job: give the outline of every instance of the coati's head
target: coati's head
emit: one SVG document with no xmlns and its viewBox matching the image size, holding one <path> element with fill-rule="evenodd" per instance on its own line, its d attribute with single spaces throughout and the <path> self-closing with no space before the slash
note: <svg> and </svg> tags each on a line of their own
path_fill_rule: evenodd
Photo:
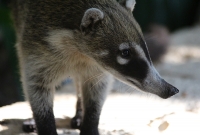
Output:
<svg viewBox="0 0 200 135">
<path fill-rule="evenodd" d="M 139 26 L 135 20 L 132 14 L 135 4 L 135 0 L 123 0 L 120 4 L 112 0 L 108 0 L 101 3 L 96 4 L 92 5 L 93 7 L 86 10 L 84 14 L 82 19 L 80 29 L 81 27 L 82 37 L 86 43 L 87 47 L 84 47 L 84 51 L 91 57 L 97 61 L 101 66 L 120 80 L 132 86 L 136 86 L 138 88 L 143 91 L 152 93 L 157 95 L 163 98 L 167 98 L 174 95 L 174 94 L 178 93 L 178 89 L 174 87 L 161 78 L 159 74 L 155 69 L 151 61 L 145 41 L 143 35 Z"/>
</svg>

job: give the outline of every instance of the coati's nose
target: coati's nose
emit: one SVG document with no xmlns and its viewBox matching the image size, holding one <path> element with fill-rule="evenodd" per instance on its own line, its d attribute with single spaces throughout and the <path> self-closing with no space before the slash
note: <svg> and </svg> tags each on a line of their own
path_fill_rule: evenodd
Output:
<svg viewBox="0 0 200 135">
<path fill-rule="evenodd" d="M 165 85 L 164 84 L 165 90 L 163 93 L 160 97 L 165 99 L 170 97 L 178 93 L 179 91 L 179 90 L 170 84 L 168 83 L 164 80 L 163 81 L 165 82 L 163 82 Z"/>
<path fill-rule="evenodd" d="M 165 99 L 166 99 L 178 93 L 179 91 L 179 90 L 164 80 L 159 74 L 154 67 L 155 66 L 151 66 L 149 70 L 149 75 L 148 75 L 143 83 L 143 85 L 144 91 L 149 92 L 153 94 L 157 95 L 162 98 Z"/>
<path fill-rule="evenodd" d="M 176 88 L 174 87 L 170 89 L 169 92 L 169 96 L 172 96 L 178 93 L 180 91 Z"/>
</svg>

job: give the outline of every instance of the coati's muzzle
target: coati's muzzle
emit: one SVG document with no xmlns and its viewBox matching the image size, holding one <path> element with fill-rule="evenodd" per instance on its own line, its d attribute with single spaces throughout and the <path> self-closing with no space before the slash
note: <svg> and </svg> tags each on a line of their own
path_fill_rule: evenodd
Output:
<svg viewBox="0 0 200 135">
<path fill-rule="evenodd" d="M 151 92 L 150 93 L 158 95 L 160 97 L 165 99 L 170 97 L 178 93 L 179 91 L 179 90 L 167 82 L 163 79 L 161 77 L 154 67 L 152 66 L 151 70 L 148 72 L 150 72 L 148 76 L 146 78 L 142 84 L 141 88 L 139 89 L 142 89 L 147 92 Z"/>
<path fill-rule="evenodd" d="M 161 96 L 160 97 L 165 99 L 170 97 L 178 93 L 179 91 L 179 90 L 170 84 L 168 83 L 163 79 L 161 81 L 161 85 L 163 85 L 163 87 L 164 91 L 159 95 L 157 96 Z"/>
<path fill-rule="evenodd" d="M 140 90 L 146 92 L 154 94 L 164 99 L 166 99 L 178 93 L 179 91 L 179 90 L 170 84 L 160 77 L 159 73 L 153 68 L 153 71 L 150 71 L 150 72 L 147 77 L 143 81 L 139 81 L 130 77 L 126 78 L 126 81 L 121 80 L 131 86 L 135 87 Z"/>
</svg>

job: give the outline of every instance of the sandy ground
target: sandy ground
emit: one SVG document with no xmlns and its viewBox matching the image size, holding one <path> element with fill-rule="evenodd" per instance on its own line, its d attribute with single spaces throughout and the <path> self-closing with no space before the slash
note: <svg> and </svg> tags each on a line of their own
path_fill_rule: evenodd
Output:
<svg viewBox="0 0 200 135">
<path fill-rule="evenodd" d="M 182 30 L 172 34 L 171 37 L 171 45 L 168 54 L 163 59 L 161 64 L 155 65 L 160 74 L 169 82 L 177 87 L 180 91 L 180 93 L 170 99 L 164 100 L 153 95 L 140 92 L 138 92 L 127 86 L 115 83 L 114 90 L 108 97 L 103 108 L 99 127 L 101 135 L 176 135 L 200 135 L 200 61 L 200 26 L 195 27 Z M 69 125 L 69 117 L 73 117 L 75 110 L 75 104 L 76 100 L 75 95 L 72 91 L 74 89 L 73 85 L 68 85 L 62 89 L 67 89 L 68 92 L 62 90 L 56 93 L 54 107 L 55 114 L 56 118 L 61 118 L 59 122 L 64 122 L 67 128 L 60 127 L 58 130 L 59 135 L 79 135 L 79 130 L 72 130 L 68 129 Z M 23 119 L 31 118 L 32 114 L 29 106 L 27 102 L 22 102 L 0 108 L 0 121 L 4 119 L 9 119 L 9 124 L 5 126 L 0 126 L 0 135 L 27 135 L 29 134 L 22 133 L 21 126 Z M 29 135 L 35 135 L 33 132 Z"/>
</svg>

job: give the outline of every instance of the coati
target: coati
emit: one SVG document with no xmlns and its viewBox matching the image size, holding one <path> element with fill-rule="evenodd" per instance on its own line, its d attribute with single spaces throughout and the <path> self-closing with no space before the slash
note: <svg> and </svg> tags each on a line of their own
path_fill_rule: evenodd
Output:
<svg viewBox="0 0 200 135">
<path fill-rule="evenodd" d="M 11 0 L 12 13 L 17 36 L 17 41 L 16 46 L 20 65 L 21 79 L 24 91 L 30 103 L 30 104 L 36 124 L 38 135 L 57 135 L 53 110 L 53 98 L 55 86 L 68 76 L 73 77 L 78 87 L 78 100 L 77 104 L 78 108 L 76 116 L 72 120 L 72 125 L 76 126 L 80 126 L 80 135 L 99 135 L 98 129 L 99 119 L 102 107 L 109 89 L 111 89 L 112 81 L 114 77 L 127 84 L 143 91 L 155 94 L 166 99 L 178 93 L 178 89 L 171 85 L 161 78 L 159 74 L 154 67 L 149 56 L 148 50 L 140 27 L 135 20 L 132 14 L 135 4 L 135 0 L 123 0 L 118 3 L 116 0 L 25 0 Z M 77 119 L 82 119 L 81 125 L 77 125 Z"/>
</svg>

